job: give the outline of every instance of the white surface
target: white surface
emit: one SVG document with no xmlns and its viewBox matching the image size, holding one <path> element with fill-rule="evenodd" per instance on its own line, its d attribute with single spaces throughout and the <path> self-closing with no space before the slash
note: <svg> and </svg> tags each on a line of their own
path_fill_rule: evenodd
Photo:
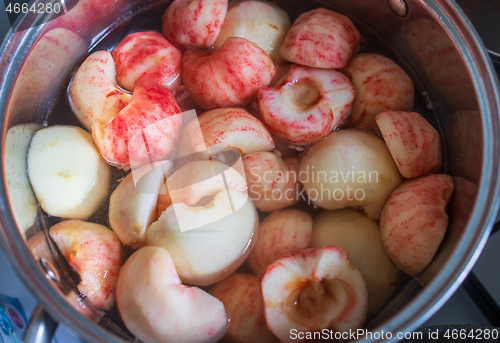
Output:
<svg viewBox="0 0 500 343">
<path fill-rule="evenodd" d="M 422 326 L 448 325 L 465 324 L 484 326 L 490 326 L 488 322 L 469 297 L 463 287 L 460 287 L 457 291 L 441 309 Z"/>
<path fill-rule="evenodd" d="M 14 272 L 2 250 L 0 250 L 0 294 L 6 295 L 10 297 L 17 298 L 20 302 L 28 320 L 37 303 L 36 299 L 32 296 Z M 52 343 L 81 343 L 82 341 L 76 337 L 63 326 L 59 326 Z"/>
<path fill-rule="evenodd" d="M 35 299 L 28 291 L 24 285 L 17 276 L 14 271 L 11 267 L 6 257 L 1 249 L 0 250 L 0 294 L 6 295 L 10 297 L 17 298 L 20 302 L 27 317 L 27 319 L 35 307 L 37 303 Z"/>
</svg>

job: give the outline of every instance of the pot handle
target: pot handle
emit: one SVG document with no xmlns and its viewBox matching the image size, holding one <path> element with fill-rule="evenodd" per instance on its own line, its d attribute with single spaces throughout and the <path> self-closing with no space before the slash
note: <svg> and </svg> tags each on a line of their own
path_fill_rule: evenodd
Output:
<svg viewBox="0 0 500 343">
<path fill-rule="evenodd" d="M 57 327 L 58 323 L 47 314 L 43 309 L 41 305 L 37 305 L 32 314 L 29 320 L 24 333 L 23 342 L 26 343 L 49 343 L 51 342 Z"/>
</svg>

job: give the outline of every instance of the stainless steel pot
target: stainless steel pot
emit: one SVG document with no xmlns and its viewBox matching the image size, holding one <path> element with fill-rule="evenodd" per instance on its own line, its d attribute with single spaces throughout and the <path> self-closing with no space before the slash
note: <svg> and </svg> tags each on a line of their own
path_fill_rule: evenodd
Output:
<svg viewBox="0 0 500 343">
<path fill-rule="evenodd" d="M 301 12 L 320 5 L 350 14 L 365 32 L 387 43 L 387 48 L 412 75 L 428 109 L 436 114 L 436 124 L 442 128 L 447 161 L 446 171 L 455 177 L 456 188 L 450 207 L 450 226 L 444 242 L 430 267 L 418 277 L 404 283 L 397 294 L 381 313 L 368 324 L 370 331 L 392 333 L 412 331 L 425 321 L 447 301 L 469 272 L 485 244 L 499 206 L 500 128 L 500 95 L 498 81 L 487 52 L 473 27 L 454 0 L 320 0 L 313 2 L 283 0 L 276 3 L 289 11 L 292 20 Z M 138 15 L 149 8 L 165 8 L 166 4 L 151 1 L 141 2 L 114 0 L 111 8 L 104 0 L 102 8 L 90 17 L 68 23 L 57 19 L 46 24 L 7 36 L 1 48 L 0 79 L 0 111 L 2 123 L 2 151 L 3 181 L 0 185 L 0 198 L 2 247 L 19 276 L 47 311 L 57 322 L 63 323 L 83 339 L 90 342 L 120 342 L 128 335 L 106 316 L 100 318 L 100 325 L 86 319 L 63 298 L 69 291 L 63 285 L 67 277 L 54 261 L 33 256 L 25 241 L 26 237 L 44 229 L 41 221 L 25 232 L 19 229 L 21 218 L 14 218 L 13 209 L 15 198 L 9 191 L 5 171 L 4 151 L 6 132 L 15 124 L 29 122 L 43 123 L 71 69 L 106 33 L 109 28 Z M 68 40 L 65 47 L 56 48 L 48 43 L 48 32 L 59 24 L 71 27 L 81 39 Z M 47 20 L 47 15 L 27 15 L 21 20 L 28 26 Z M 72 10 L 75 14 L 84 9 L 85 0 L 80 0 L 80 4 Z M 381 341 L 375 336 L 364 340 Z"/>
</svg>

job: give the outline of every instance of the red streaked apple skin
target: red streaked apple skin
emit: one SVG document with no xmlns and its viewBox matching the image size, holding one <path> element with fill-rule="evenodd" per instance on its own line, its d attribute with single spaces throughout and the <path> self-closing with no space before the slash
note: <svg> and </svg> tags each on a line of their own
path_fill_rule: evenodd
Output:
<svg viewBox="0 0 500 343">
<path fill-rule="evenodd" d="M 333 11 L 322 8 L 319 8 L 314 10 L 301 14 L 296 20 L 288 32 L 280 49 L 281 56 L 288 61 L 316 68 L 336 69 L 340 69 L 345 67 L 353 55 L 358 51 L 362 36 L 348 17 Z"/>
<path fill-rule="evenodd" d="M 376 121 L 386 143 L 402 176 L 406 178 L 415 178 L 431 172 L 436 172 L 441 168 L 442 162 L 442 152 L 440 135 L 419 113 L 413 112 L 385 111 L 376 116 Z"/>
<path fill-rule="evenodd" d="M 248 259 L 248 263 L 253 272 L 260 277 L 264 274 L 268 266 L 282 256 L 288 254 L 296 252 L 309 247 L 311 240 L 313 222 L 311 216 L 307 213 L 299 210 L 291 209 L 280 210 L 272 213 L 261 222 L 259 228 L 259 236 L 255 246 Z"/>
<path fill-rule="evenodd" d="M 132 95 L 118 88 L 116 78 L 116 67 L 112 55 L 107 51 L 101 50 L 93 53 L 81 64 L 71 81 L 68 90 L 68 94 L 73 112 L 82 124 L 90 131 L 93 124 L 100 120 L 107 121 L 112 119 L 124 108 L 131 102 Z"/>
<path fill-rule="evenodd" d="M 304 342 L 305 340 L 293 339 L 290 334 L 292 329 L 302 332 L 320 331 L 326 329 L 342 332 L 348 332 L 362 327 L 366 317 L 368 297 L 365 282 L 360 272 L 348 261 L 346 252 L 339 248 L 329 246 L 322 248 L 309 248 L 280 258 L 268 267 L 262 281 L 262 286 L 266 318 L 269 329 L 283 342 Z M 301 291 L 306 283 L 321 283 L 329 289 L 324 294 L 335 293 L 335 302 L 328 304 L 321 302 L 326 298 L 317 299 L 316 305 L 323 306 L 329 310 L 323 316 L 313 311 L 314 319 L 296 312 L 298 301 L 293 302 L 294 294 Z M 333 285 L 338 286 L 332 290 Z"/>
<path fill-rule="evenodd" d="M 271 135 L 264 124 L 244 109 L 240 108 L 222 108 L 207 111 L 203 113 L 196 119 L 187 124 L 183 131 L 180 147 L 181 153 L 194 152 L 192 151 L 204 152 L 206 148 L 236 148 L 243 154 L 250 154 L 261 151 L 269 151 L 274 149 L 275 143 Z M 203 137 L 203 141 L 200 141 L 199 137 Z"/>
<path fill-rule="evenodd" d="M 170 42 L 180 49 L 184 50 L 189 47 L 198 48 L 208 48 L 212 47 L 222 27 L 227 10 L 228 0 L 175 0 L 169 6 L 162 17 L 162 32 Z"/>
<path fill-rule="evenodd" d="M 346 118 L 350 115 L 356 92 L 350 80 L 343 73 L 333 70 L 325 70 L 297 65 L 293 65 L 289 70 L 285 78 L 277 88 L 260 88 L 258 95 L 258 102 L 261 115 L 263 120 L 273 133 L 280 138 L 290 143 L 300 145 L 307 145 L 315 142 L 326 136 Z M 312 92 L 312 95 L 303 95 L 307 92 Z"/>
<path fill-rule="evenodd" d="M 235 273 L 222 281 L 214 285 L 209 289 L 209 293 L 221 301 L 224 305 L 228 319 L 228 331 L 222 341 L 246 343 L 276 343 L 280 341 L 269 331 L 266 324 L 260 279 L 252 275 L 240 273 Z"/>
<path fill-rule="evenodd" d="M 106 227 L 98 224 L 77 220 L 65 220 L 55 225 L 50 228 L 50 235 L 58 247 L 61 253 L 66 259 L 71 267 L 78 272 L 81 278 L 81 282 L 77 286 L 79 291 L 87 297 L 90 302 L 96 307 L 108 310 L 115 304 L 115 291 L 120 270 L 124 260 L 124 253 L 122 244 L 114 232 Z"/>
<path fill-rule="evenodd" d="M 284 160 L 273 152 L 261 151 L 259 152 L 244 156 L 243 163 L 249 188 L 248 192 L 256 207 L 262 211 L 271 212 L 285 208 L 296 204 L 299 198 L 300 183 L 297 176 L 298 174 L 299 160 L 296 156 Z"/>
<path fill-rule="evenodd" d="M 223 304 L 217 299 L 197 287 L 189 287 L 182 284 L 178 276 L 171 258 L 167 250 L 157 247 L 143 247 L 137 251 L 126 261 L 119 275 L 117 286 L 117 304 L 120 315 L 125 325 L 137 338 L 146 343 L 166 342 L 177 343 L 215 343 L 224 335 L 227 329 L 227 320 Z"/>
<path fill-rule="evenodd" d="M 183 80 L 186 87 L 197 104 L 204 108 L 209 109 L 219 107 L 246 106 L 254 99 L 260 87 L 269 85 L 277 70 L 270 57 L 258 46 L 244 38 L 236 37 L 229 37 L 219 49 L 211 55 L 205 52 L 192 50 L 184 52 L 182 59 Z"/>
<path fill-rule="evenodd" d="M 119 85 L 132 92 L 139 83 L 151 82 L 165 86 L 171 90 L 175 90 L 181 84 L 181 52 L 176 48 L 158 32 L 152 31 L 138 32 L 127 35 L 113 50 L 112 55 L 116 65 L 116 78 Z"/>
<path fill-rule="evenodd" d="M 380 228 L 385 249 L 397 268 L 411 276 L 415 276 L 421 272 L 430 264 L 444 237 L 448 223 L 448 216 L 445 211 L 454 188 L 453 181 L 450 176 L 442 174 L 433 174 L 404 182 L 394 190 L 384 207 L 381 217 Z"/>
<path fill-rule="evenodd" d="M 356 90 L 356 97 L 354 101 L 352 112 L 352 123 L 356 126 L 370 130 L 375 131 L 377 126 L 375 120 L 376 115 L 386 110 L 403 111 L 410 111 L 413 106 L 415 97 L 413 83 L 409 76 L 405 73 L 401 67 L 391 60 L 381 55 L 371 53 L 357 54 L 345 69 L 345 73 L 349 76 Z"/>
<path fill-rule="evenodd" d="M 149 151 L 142 149 L 144 145 L 139 145 L 134 155 L 146 162 L 150 158 L 154 161 L 159 161 L 167 157 L 177 143 L 182 125 L 182 118 L 179 114 L 180 110 L 171 92 L 166 87 L 151 83 L 136 86 L 131 103 L 119 112 L 117 116 L 107 122 L 99 121 L 92 125 L 92 133 L 96 147 L 109 164 L 124 169 L 130 169 L 129 148 L 130 138 L 142 129 L 147 139 Z"/>
</svg>

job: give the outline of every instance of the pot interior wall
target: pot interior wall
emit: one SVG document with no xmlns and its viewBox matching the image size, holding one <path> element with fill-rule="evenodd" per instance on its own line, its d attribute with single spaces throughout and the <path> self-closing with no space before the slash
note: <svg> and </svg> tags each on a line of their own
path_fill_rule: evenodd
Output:
<svg viewBox="0 0 500 343">
<path fill-rule="evenodd" d="M 450 223 L 446 238 L 431 266 L 416 279 L 403 278 L 399 291 L 381 313 L 367 325 L 372 328 L 381 324 L 396 314 L 418 295 L 423 286 L 427 285 L 443 269 L 461 238 L 475 203 L 483 159 L 483 138 L 482 123 L 474 87 L 462 54 L 427 6 L 425 1 L 408 1 L 408 14 L 402 18 L 393 13 L 386 0 L 333 0 L 312 2 L 296 0 L 278 0 L 276 4 L 288 11 L 292 21 L 302 12 L 321 6 L 341 11 L 351 16 L 368 39 L 365 45 L 376 51 L 384 52 L 399 63 L 411 76 L 416 86 L 418 111 L 424 114 L 442 134 L 446 160 L 442 172 L 454 175 L 455 191 L 449 207 Z M 151 2 L 138 4 L 122 0 L 104 1 L 102 12 L 96 13 L 80 22 L 78 17 L 79 11 L 85 8 L 85 0 L 81 0 L 74 10 L 75 21 L 54 20 L 48 23 L 36 37 L 27 37 L 25 32 L 16 33 L 14 39 L 32 39 L 33 43 L 27 53 L 22 56 L 24 62 L 15 82 L 5 116 L 4 135 L 10 127 L 20 123 L 35 122 L 43 124 L 49 120 L 48 116 L 64 98 L 65 90 L 60 87 L 66 84 L 77 66 L 106 35 L 141 13 L 154 13 L 159 17 L 166 7 L 166 2 Z M 105 326 L 126 339 L 130 337 L 121 325 L 115 326 L 112 322 L 116 315 L 97 312 L 96 316 Z M 43 230 L 43 220 L 26 232 L 28 238 Z M 61 282 L 53 282 L 61 291 L 62 296 L 69 293 L 73 287 Z M 50 246 L 44 246 L 38 256 L 49 259 L 52 252 Z M 51 43 L 53 35 L 64 39 L 65 44 L 57 46 Z M 57 267 L 60 262 L 52 261 Z"/>
</svg>

